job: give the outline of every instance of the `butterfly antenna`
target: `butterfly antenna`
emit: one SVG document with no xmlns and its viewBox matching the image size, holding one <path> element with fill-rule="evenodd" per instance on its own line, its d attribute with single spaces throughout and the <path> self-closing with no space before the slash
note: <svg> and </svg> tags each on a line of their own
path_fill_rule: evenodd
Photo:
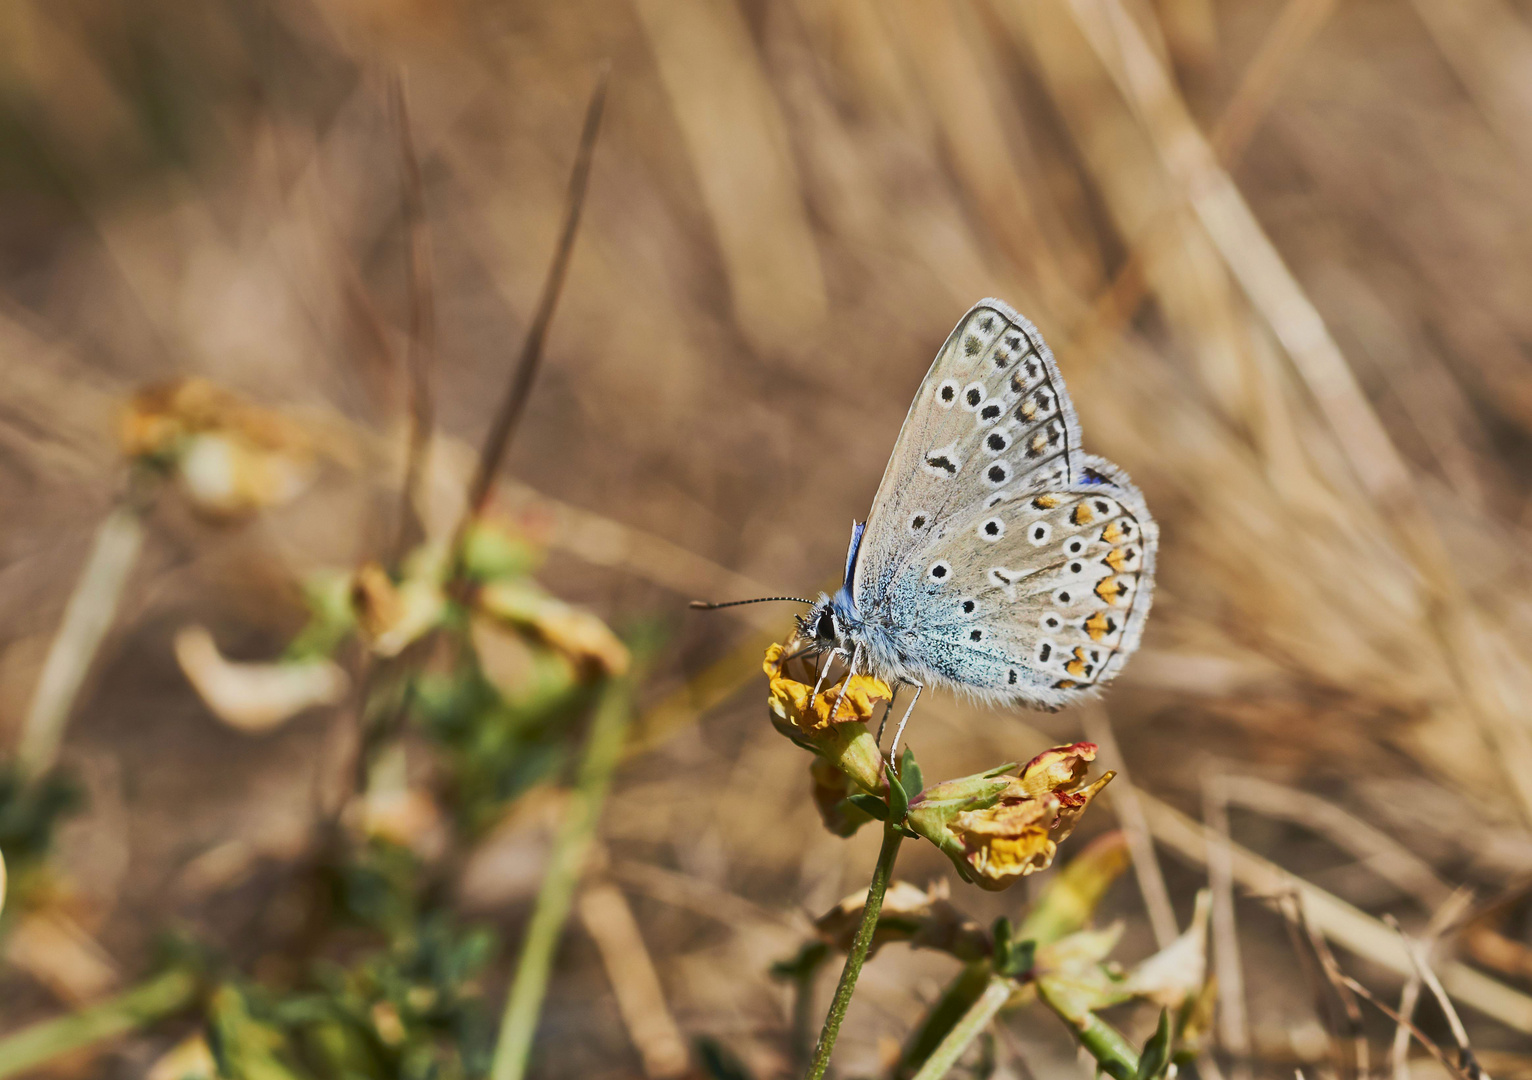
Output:
<svg viewBox="0 0 1532 1080">
<path fill-rule="evenodd" d="M 812 605 L 813 601 L 807 599 L 787 596 L 779 596 L 727 602 L 716 603 L 694 600 L 689 603 L 690 608 L 700 610 L 714 610 L 736 606 L 765 602 L 787 601 Z"/>
</svg>

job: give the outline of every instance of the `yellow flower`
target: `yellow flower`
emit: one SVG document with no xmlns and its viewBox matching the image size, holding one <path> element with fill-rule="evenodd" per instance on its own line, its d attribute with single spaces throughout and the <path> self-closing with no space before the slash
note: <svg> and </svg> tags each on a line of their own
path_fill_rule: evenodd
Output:
<svg viewBox="0 0 1532 1080">
<path fill-rule="evenodd" d="M 774 726 L 800 746 L 810 750 L 845 774 L 855 785 L 867 793 L 882 795 L 886 789 L 881 751 L 864 724 L 878 708 L 891 700 L 892 693 L 887 684 L 871 676 L 853 675 L 813 697 L 814 670 L 811 664 L 791 655 L 782 644 L 772 644 L 767 650 L 762 666 L 769 679 L 769 710 Z M 828 721 L 841 694 L 845 697 L 833 724 Z M 835 832 L 841 829 L 827 817 L 827 825 Z M 816 787 L 827 786 L 827 781 L 817 777 Z"/>
<path fill-rule="evenodd" d="M 892 691 L 885 682 L 869 675 L 852 675 L 831 686 L 826 687 L 810 702 L 815 677 L 812 667 L 800 658 L 788 659 L 786 647 L 774 643 L 766 652 L 762 667 L 770 681 L 770 707 L 774 715 L 802 731 L 817 731 L 829 725 L 834 714 L 836 724 L 869 721 L 879 707 L 887 704 L 892 698 Z"/>
<path fill-rule="evenodd" d="M 352 583 L 351 599 L 362 635 L 376 655 L 394 657 L 439 624 L 446 611 L 446 598 L 436 581 L 427 578 L 411 577 L 396 585 L 383 568 L 375 562 L 369 562 L 358 569 Z"/>
<path fill-rule="evenodd" d="M 306 487 L 316 471 L 313 444 L 303 429 L 286 418 L 249 404 L 233 394 L 203 379 L 184 379 L 147 388 L 133 397 L 121 421 L 120 434 L 124 452 L 131 458 L 155 461 L 169 468 L 195 508 L 216 516 L 238 515 L 290 500 Z"/>
<path fill-rule="evenodd" d="M 1000 890 L 1029 874 L 1050 867 L 1059 843 L 1068 837 L 1093 798 L 1115 775 L 1109 772 L 1083 790 L 1078 787 L 1098 749 L 1088 742 L 1046 750 L 1027 764 L 993 806 L 958 812 L 946 827 L 961 845 L 964 861 L 981 887 Z"/>
<path fill-rule="evenodd" d="M 485 584 L 477 593 L 478 608 L 487 615 L 529 631 L 583 668 L 618 677 L 626 672 L 630 663 L 629 650 L 599 617 L 547 594 L 525 579 L 505 578 Z"/>
</svg>

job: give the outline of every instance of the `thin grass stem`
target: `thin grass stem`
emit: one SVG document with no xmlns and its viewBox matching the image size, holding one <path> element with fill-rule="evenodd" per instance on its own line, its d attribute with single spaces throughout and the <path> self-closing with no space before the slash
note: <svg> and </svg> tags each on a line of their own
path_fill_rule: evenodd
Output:
<svg viewBox="0 0 1532 1080">
<path fill-rule="evenodd" d="M 884 823 L 883 839 L 860 922 L 817 1043 L 806 1080 L 821 1080 L 827 1070 L 831 1055 L 858 979 L 868 954 L 887 887 L 891 879 L 894 864 L 904 835 L 898 823 L 892 820 Z"/>
<path fill-rule="evenodd" d="M 110 999 L 62 1017 L 35 1023 L 0 1039 L 0 1078 L 15 1076 L 60 1056 L 77 1051 L 103 1040 L 122 1035 L 185 1009 L 195 1001 L 198 993 L 198 980 L 185 970 L 173 970 L 155 977 Z"/>
<path fill-rule="evenodd" d="M 556 950 L 571 910 L 572 901 L 632 719 L 632 675 L 609 682 L 597 706 L 568 810 L 556 839 L 525 937 L 505 1005 L 490 1080 L 520 1080 L 526 1073 Z"/>
<path fill-rule="evenodd" d="M 912 1080 L 938 1080 L 950 1070 L 975 1039 L 983 1032 L 1009 999 L 1017 986 L 1012 980 L 994 974 L 982 992 L 932 1052 Z"/>
<path fill-rule="evenodd" d="M 136 476 L 133 486 L 97 529 L 92 548 L 64 612 L 63 620 L 51 644 L 18 742 L 17 762 L 27 776 L 37 776 L 48 772 L 56 761 L 76 699 L 105 636 L 114 621 L 122 592 L 142 547 L 145 532 L 143 517 L 151 498 Z"/>
</svg>

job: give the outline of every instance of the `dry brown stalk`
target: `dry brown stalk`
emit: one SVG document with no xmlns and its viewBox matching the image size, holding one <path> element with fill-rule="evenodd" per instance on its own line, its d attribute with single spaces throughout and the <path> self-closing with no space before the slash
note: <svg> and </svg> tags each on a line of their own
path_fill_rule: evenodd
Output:
<svg viewBox="0 0 1532 1080">
<path fill-rule="evenodd" d="M 1425 576 L 1432 616 L 1425 622 L 1491 743 L 1498 748 L 1502 771 L 1521 801 L 1524 815 L 1532 819 L 1532 736 L 1511 713 L 1503 672 L 1488 664 L 1481 619 L 1471 606 L 1437 530 L 1421 504 L 1409 471 L 1320 315 L 1199 131 L 1167 74 L 1118 0 L 1072 0 L 1070 11 L 1153 142 L 1168 177 L 1177 183 L 1208 237 L 1301 376 L 1362 487 L 1395 530 L 1402 548 Z"/>
<path fill-rule="evenodd" d="M 594 883 L 583 888 L 577 905 L 584 927 L 598 947 L 624 1023 L 643 1064 L 644 1075 L 654 1080 L 667 1080 L 684 1075 L 690 1066 L 686 1042 L 670 1011 L 654 963 L 624 894 L 610 883 Z"/>
<path fill-rule="evenodd" d="M 1115 770 L 1116 776 L 1108 797 L 1127 838 L 1136 877 L 1158 948 L 1166 950 L 1180 935 L 1174 910 L 1137 792 L 1133 786 L 1108 713 L 1099 703 L 1093 702 L 1081 708 L 1081 718 L 1086 737 L 1101 748 L 1101 767 Z"/>
<path fill-rule="evenodd" d="M 395 561 L 421 540 L 425 534 L 419 516 L 435 417 L 434 382 L 436 363 L 436 329 L 434 283 L 430 237 L 426 215 L 422 174 L 413 134 L 404 74 L 396 71 L 389 83 L 390 100 L 397 129 L 405 219 L 409 233 L 407 268 L 409 300 L 409 327 L 406 363 L 409 392 L 409 436 L 394 556 Z"/>
<path fill-rule="evenodd" d="M 1207 866 L 1209 885 L 1213 899 L 1211 927 L 1214 967 L 1217 980 L 1219 1041 L 1232 1059 L 1233 1075 L 1239 1080 L 1250 1077 L 1251 1047 L 1233 889 L 1234 877 L 1226 796 L 1221 775 L 1208 771 L 1202 781 L 1204 828 L 1208 837 Z"/>
<path fill-rule="evenodd" d="M 1302 898 L 1307 916 L 1328 939 L 1362 957 L 1408 978 L 1414 964 L 1401 940 L 1379 920 L 1232 842 L 1229 846 L 1234 879 L 1248 892 L 1271 901 L 1288 892 L 1297 892 Z M 1532 1032 L 1532 998 L 1457 961 L 1448 960 L 1440 965 L 1440 978 L 1447 992 L 1456 1000 L 1519 1031 Z M 1147 794 L 1141 793 L 1151 829 L 1159 843 L 1200 865 L 1206 865 L 1212 840 L 1206 828 L 1175 808 Z"/>
<path fill-rule="evenodd" d="M 1331 802 L 1317 795 L 1250 775 L 1225 776 L 1223 791 L 1230 802 L 1270 817 L 1291 821 L 1312 830 L 1353 855 L 1367 868 L 1394 885 L 1407 896 L 1418 897 L 1423 904 L 1435 910 L 1450 900 L 1456 891 L 1440 878 L 1432 867 L 1394 839 Z"/>
<path fill-rule="evenodd" d="M 1371 1080 L 1371 1054 L 1357 997 L 1345 980 L 1338 963 L 1324 936 L 1307 916 L 1300 896 L 1290 895 L 1282 906 L 1284 914 L 1297 919 L 1326 977 L 1333 987 L 1342 1007 L 1346 1033 L 1352 1049 L 1350 1065 L 1357 1080 Z"/>
</svg>

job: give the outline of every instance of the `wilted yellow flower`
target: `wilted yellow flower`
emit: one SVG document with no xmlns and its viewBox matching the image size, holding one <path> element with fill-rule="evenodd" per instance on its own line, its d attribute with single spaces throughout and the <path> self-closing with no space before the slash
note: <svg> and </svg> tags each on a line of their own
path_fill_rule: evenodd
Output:
<svg viewBox="0 0 1532 1080">
<path fill-rule="evenodd" d="M 229 661 L 220 653 L 210 633 L 201 626 L 187 626 L 176 633 L 173 647 L 180 667 L 209 709 L 223 722 L 240 730 L 255 733 L 272 729 L 308 708 L 336 703 L 345 695 L 350 683 L 343 669 L 326 658 L 317 656 L 266 663 Z"/>
<path fill-rule="evenodd" d="M 869 954 L 888 942 L 904 941 L 918 947 L 945 951 L 967 962 L 988 956 L 992 949 L 990 936 L 985 928 L 951 904 L 946 883 L 938 880 L 925 890 L 904 881 L 894 881 L 887 888 Z M 861 920 L 868 892 L 864 889 L 845 898 L 816 921 L 815 926 L 822 941 L 843 952 L 848 951 Z"/>
<path fill-rule="evenodd" d="M 789 659 L 787 649 L 782 644 L 773 644 L 766 653 L 762 666 L 770 681 L 770 706 L 773 714 L 801 731 L 814 731 L 827 726 L 833 713 L 837 724 L 869 721 L 879 707 L 887 704 L 892 698 L 892 691 L 885 682 L 869 675 L 850 675 L 834 685 L 825 687 L 810 701 L 815 680 L 812 667 L 800 658 Z"/>
<path fill-rule="evenodd" d="M 769 711 L 775 728 L 801 746 L 811 750 L 843 773 L 862 791 L 877 795 L 885 794 L 884 761 L 877 743 L 864 724 L 878 705 L 892 699 L 888 685 L 870 676 L 854 676 L 820 693 L 810 706 L 814 677 L 812 665 L 790 655 L 782 644 L 772 644 L 766 652 L 762 666 L 770 681 Z M 827 722 L 838 696 L 845 691 L 846 700 L 833 724 Z M 841 830 L 827 819 L 833 832 Z"/>
<path fill-rule="evenodd" d="M 281 416 L 252 405 L 206 380 L 193 378 L 153 386 L 134 395 L 123 417 L 120 432 L 124 452 L 131 458 L 158 462 L 170 469 L 194 506 L 205 512 L 221 516 L 241 514 L 290 500 L 307 486 L 316 471 L 312 442 L 301 427 Z"/>
<path fill-rule="evenodd" d="M 552 648 L 563 653 L 582 667 L 595 669 L 607 675 L 617 676 L 626 672 L 630 663 L 630 655 L 625 645 L 598 616 L 549 595 L 525 579 L 507 578 L 486 583 L 477 593 L 478 608 L 486 614 L 530 631 Z"/>
<path fill-rule="evenodd" d="M 446 597 L 436 581 L 428 578 L 410 577 L 396 585 L 380 565 L 372 561 L 359 568 L 352 582 L 351 597 L 358 624 L 373 653 L 387 657 L 395 656 L 438 624 L 446 612 Z"/>
<path fill-rule="evenodd" d="M 1058 844 L 1070 834 L 1092 799 L 1115 775 L 1109 772 L 1087 788 L 1077 789 L 1098 748 L 1088 742 L 1046 750 L 1027 764 L 993 806 L 959 812 L 946 827 L 962 846 L 965 860 L 979 884 L 992 889 L 1003 888 L 1024 876 L 1051 866 Z"/>
</svg>

